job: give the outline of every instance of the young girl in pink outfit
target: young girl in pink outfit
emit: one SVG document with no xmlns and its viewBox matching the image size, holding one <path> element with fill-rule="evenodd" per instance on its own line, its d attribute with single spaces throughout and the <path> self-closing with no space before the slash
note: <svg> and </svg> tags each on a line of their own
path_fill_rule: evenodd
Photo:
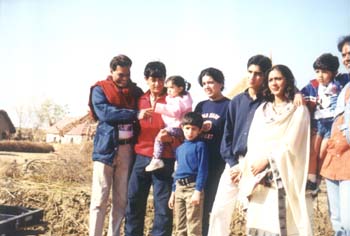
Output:
<svg viewBox="0 0 350 236">
<path fill-rule="evenodd" d="M 155 103 L 151 105 L 154 107 L 154 112 L 161 114 L 164 121 L 166 127 L 159 132 L 160 133 L 166 132 L 172 136 L 182 136 L 182 131 L 180 127 L 181 120 L 186 113 L 192 111 L 192 99 L 188 91 L 192 85 L 183 79 L 185 78 L 178 76 L 171 76 L 165 81 L 167 90 L 166 104 Z M 153 157 L 149 165 L 144 169 L 149 172 L 156 170 L 163 167 L 165 165 L 161 159 L 161 155 L 165 144 L 160 141 L 157 136 L 154 143 L 154 152 Z"/>
</svg>

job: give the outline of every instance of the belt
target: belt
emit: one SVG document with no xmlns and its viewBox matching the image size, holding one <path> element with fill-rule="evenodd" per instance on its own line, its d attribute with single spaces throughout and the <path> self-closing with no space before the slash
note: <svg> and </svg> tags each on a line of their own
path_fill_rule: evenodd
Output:
<svg viewBox="0 0 350 236">
<path fill-rule="evenodd" d="M 189 176 L 189 177 L 178 179 L 177 182 L 182 186 L 186 186 L 190 184 L 191 183 L 195 182 L 196 178 L 196 176 Z"/>
<path fill-rule="evenodd" d="M 118 144 L 120 145 L 129 144 L 133 142 L 133 139 L 131 138 L 127 138 L 129 139 L 122 139 L 118 140 Z"/>
</svg>

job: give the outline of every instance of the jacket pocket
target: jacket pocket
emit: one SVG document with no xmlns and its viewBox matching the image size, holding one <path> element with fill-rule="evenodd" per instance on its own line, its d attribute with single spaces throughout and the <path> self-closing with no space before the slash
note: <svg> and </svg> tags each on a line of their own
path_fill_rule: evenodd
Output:
<svg viewBox="0 0 350 236">
<path fill-rule="evenodd" d="M 95 137 L 94 140 L 94 151 L 95 153 L 104 154 L 108 154 L 113 152 L 116 146 L 115 136 L 114 134 L 114 130 L 111 130 L 107 132 L 97 132 Z"/>
</svg>

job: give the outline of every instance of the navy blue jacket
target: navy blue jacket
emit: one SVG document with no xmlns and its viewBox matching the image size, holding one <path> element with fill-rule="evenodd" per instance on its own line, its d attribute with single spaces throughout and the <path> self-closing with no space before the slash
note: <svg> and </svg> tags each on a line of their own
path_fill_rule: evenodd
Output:
<svg viewBox="0 0 350 236">
<path fill-rule="evenodd" d="M 98 123 L 94 140 L 94 148 L 92 156 L 93 161 L 99 161 L 103 163 L 108 165 L 112 165 L 114 157 L 118 148 L 118 124 L 136 124 L 137 120 L 137 110 L 129 109 L 119 108 L 109 103 L 101 87 L 95 86 L 91 92 L 91 99 L 94 111 L 98 119 Z"/>
<path fill-rule="evenodd" d="M 247 139 L 251 123 L 254 116 L 256 110 L 263 100 L 260 98 L 253 100 L 248 93 L 248 89 L 244 92 L 239 94 L 233 98 L 230 102 L 228 106 L 227 114 L 224 128 L 224 132 L 220 148 L 220 152 L 222 157 L 231 167 L 238 163 L 239 156 L 245 156 L 247 149 Z"/>
</svg>

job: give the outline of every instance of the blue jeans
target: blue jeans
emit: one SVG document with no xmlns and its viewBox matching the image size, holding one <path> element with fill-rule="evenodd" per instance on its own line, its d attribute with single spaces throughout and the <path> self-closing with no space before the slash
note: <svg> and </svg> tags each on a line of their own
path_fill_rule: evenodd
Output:
<svg viewBox="0 0 350 236">
<path fill-rule="evenodd" d="M 316 134 L 323 138 L 329 138 L 331 134 L 331 130 L 333 122 L 333 118 L 326 118 L 325 119 L 321 119 L 315 120 L 314 118 L 311 122 L 312 131 Z"/>
<path fill-rule="evenodd" d="M 350 180 L 334 180 L 326 179 L 327 190 L 330 215 L 330 218 L 332 223 L 333 229 L 335 232 L 335 236 L 350 236 Z"/>
<path fill-rule="evenodd" d="M 172 212 L 168 207 L 168 201 L 171 194 L 173 180 L 171 176 L 174 168 L 174 159 L 162 159 L 164 162 L 164 168 L 151 172 L 145 172 L 145 168 L 150 162 L 152 158 L 140 155 L 137 155 L 132 172 L 130 177 L 128 189 L 128 201 L 126 213 L 125 230 L 125 236 L 142 236 L 144 229 L 144 223 L 146 211 L 147 201 L 151 185 L 153 186 L 154 214 L 154 218 L 152 232 L 152 236 L 171 236 L 172 232 L 172 224 L 173 216 Z"/>
</svg>

